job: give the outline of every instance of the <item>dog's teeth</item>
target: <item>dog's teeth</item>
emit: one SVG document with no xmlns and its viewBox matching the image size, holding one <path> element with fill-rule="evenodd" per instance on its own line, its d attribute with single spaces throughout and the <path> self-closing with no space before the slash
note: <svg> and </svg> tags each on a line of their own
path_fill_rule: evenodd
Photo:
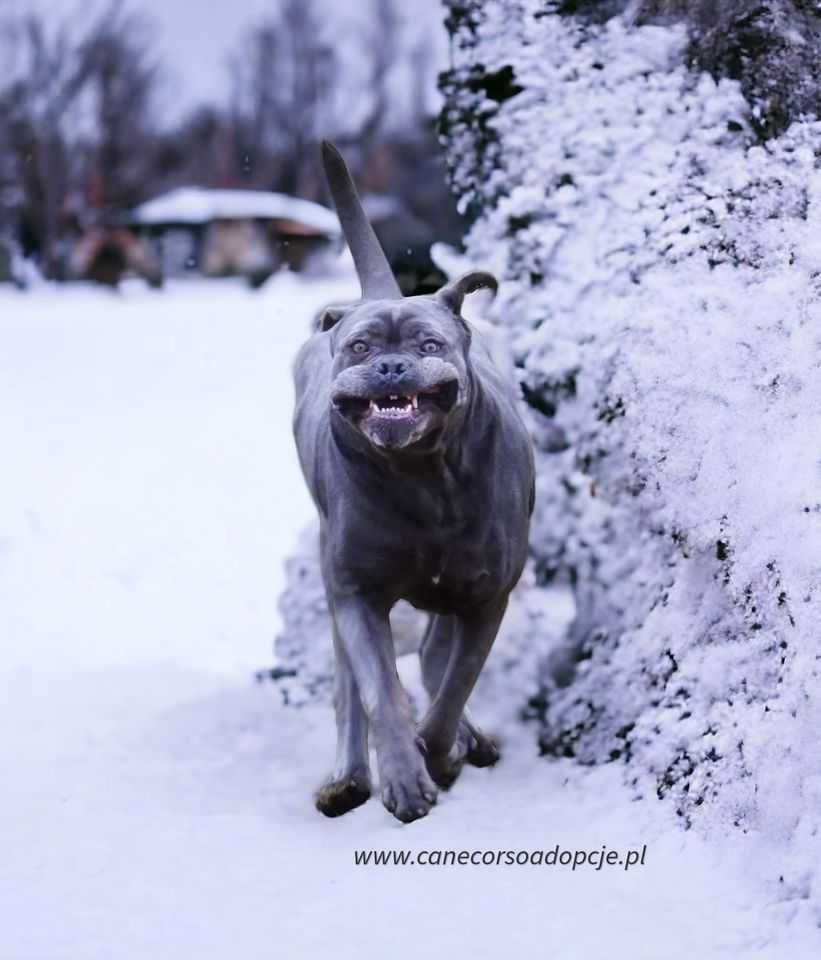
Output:
<svg viewBox="0 0 821 960">
<path fill-rule="evenodd" d="M 418 408 L 418 397 L 414 395 L 406 397 L 399 395 L 388 395 L 387 397 L 371 400 L 369 406 L 369 413 L 385 418 L 403 418 Z"/>
</svg>

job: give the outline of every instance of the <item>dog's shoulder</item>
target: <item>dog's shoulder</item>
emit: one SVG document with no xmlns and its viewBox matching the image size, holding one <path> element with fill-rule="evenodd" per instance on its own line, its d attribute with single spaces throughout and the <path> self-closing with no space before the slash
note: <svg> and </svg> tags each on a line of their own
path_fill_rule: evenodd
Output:
<svg viewBox="0 0 821 960">
<path fill-rule="evenodd" d="M 488 321 L 480 318 L 473 318 L 467 322 L 472 334 L 472 345 L 476 345 L 504 379 L 512 384 L 516 379 L 515 366 L 512 353 L 507 339 L 499 328 Z"/>
<path fill-rule="evenodd" d="M 317 330 L 313 332 L 298 350 L 292 365 L 292 373 L 298 398 L 304 393 L 309 390 L 315 393 L 319 386 L 330 382 L 332 364 L 333 360 L 330 346 L 329 333 Z"/>
<path fill-rule="evenodd" d="M 330 396 L 331 372 L 333 360 L 327 333 L 314 332 L 300 348 L 294 359 L 292 370 L 295 393 L 293 424 L 300 456 L 304 456 L 307 449 L 314 446 L 327 421 Z"/>
<path fill-rule="evenodd" d="M 474 370 L 486 386 L 493 389 L 494 393 L 503 397 L 515 408 L 518 401 L 516 368 L 509 343 L 503 331 L 486 320 L 473 318 L 467 323 L 471 331 L 471 359 Z"/>
</svg>

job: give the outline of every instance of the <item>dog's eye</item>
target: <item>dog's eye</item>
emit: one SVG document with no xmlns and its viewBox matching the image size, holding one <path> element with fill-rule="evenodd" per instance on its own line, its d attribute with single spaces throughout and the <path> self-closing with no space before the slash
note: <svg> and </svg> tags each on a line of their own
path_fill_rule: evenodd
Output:
<svg viewBox="0 0 821 960">
<path fill-rule="evenodd" d="M 368 351 L 369 347 L 367 343 L 363 340 L 355 340 L 350 346 L 351 351 L 357 354 L 362 354 Z"/>
<path fill-rule="evenodd" d="M 424 340 L 421 346 L 421 350 L 425 353 L 432 353 L 436 352 L 440 349 L 440 345 L 438 341 L 432 339 Z"/>
</svg>

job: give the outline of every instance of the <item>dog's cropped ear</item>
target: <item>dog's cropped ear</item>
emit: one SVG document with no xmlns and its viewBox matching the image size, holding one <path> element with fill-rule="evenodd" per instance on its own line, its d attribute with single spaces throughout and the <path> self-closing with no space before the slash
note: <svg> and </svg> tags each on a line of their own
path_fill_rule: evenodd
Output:
<svg viewBox="0 0 821 960">
<path fill-rule="evenodd" d="M 481 288 L 486 288 L 491 290 L 494 297 L 498 289 L 498 282 L 490 273 L 482 271 L 474 271 L 463 275 L 445 286 L 436 294 L 436 298 L 455 314 L 459 315 L 465 295 Z"/>
<path fill-rule="evenodd" d="M 332 328 L 345 316 L 349 309 L 347 306 L 328 306 L 320 311 L 315 318 L 315 330 L 321 332 L 326 332 Z"/>
</svg>

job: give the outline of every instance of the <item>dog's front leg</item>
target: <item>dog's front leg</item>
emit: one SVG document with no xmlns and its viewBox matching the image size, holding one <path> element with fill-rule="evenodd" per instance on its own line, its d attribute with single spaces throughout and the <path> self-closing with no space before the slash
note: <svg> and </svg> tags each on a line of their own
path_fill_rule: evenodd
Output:
<svg viewBox="0 0 821 960">
<path fill-rule="evenodd" d="M 371 791 L 368 749 L 368 722 L 349 661 L 336 630 L 334 630 L 334 644 L 336 664 L 334 700 L 337 729 L 336 765 L 332 776 L 316 793 L 316 807 L 329 818 L 341 815 L 368 801 Z"/>
<path fill-rule="evenodd" d="M 334 596 L 332 603 L 333 614 L 341 645 L 351 667 L 362 704 L 367 715 L 376 750 L 382 800 L 387 809 L 402 821 L 409 822 L 426 815 L 436 800 L 436 789 L 427 772 L 412 720 L 409 702 L 398 676 L 387 608 L 358 595 Z"/>
<path fill-rule="evenodd" d="M 422 722 L 419 731 L 425 744 L 427 767 L 434 780 L 442 787 L 448 787 L 458 775 L 465 758 L 465 750 L 460 748 L 457 737 L 465 706 L 493 644 L 507 605 L 507 596 L 463 616 L 456 617 L 450 639 L 451 650 L 438 689 Z"/>
</svg>

